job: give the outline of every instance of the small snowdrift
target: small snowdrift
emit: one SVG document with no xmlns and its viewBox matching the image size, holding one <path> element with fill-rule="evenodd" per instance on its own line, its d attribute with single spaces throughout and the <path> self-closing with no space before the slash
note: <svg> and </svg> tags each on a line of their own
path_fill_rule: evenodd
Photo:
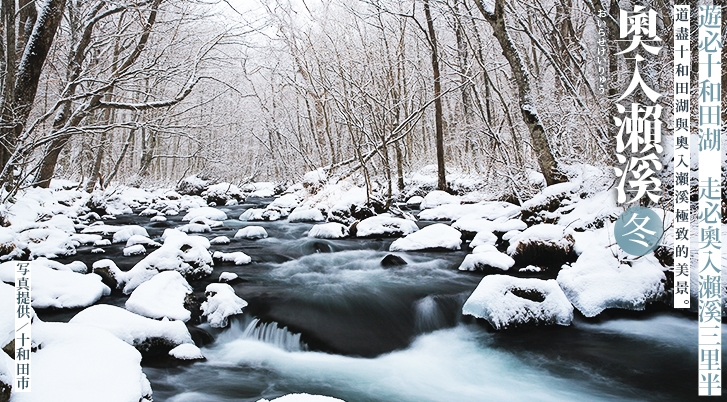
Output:
<svg viewBox="0 0 727 402">
<path fill-rule="evenodd" d="M 405 237 L 394 241 L 390 246 L 389 251 L 405 251 L 428 250 L 459 250 L 461 245 L 461 233 L 450 226 L 443 224 L 434 224 L 424 228 Z"/>
<path fill-rule="evenodd" d="M 558 268 L 570 259 L 574 244 L 574 238 L 564 226 L 549 224 L 541 224 L 530 227 L 521 233 L 514 235 L 510 240 L 510 244 L 506 252 L 513 258 L 517 264 L 524 266 L 530 265 L 545 266 L 552 268 Z"/>
<path fill-rule="evenodd" d="M 522 220 L 531 225 L 541 223 L 553 223 L 557 221 L 560 215 L 554 212 L 563 205 L 568 204 L 564 201 L 580 189 L 580 184 L 570 182 L 566 182 L 548 186 L 530 200 L 526 201 L 522 204 Z"/>
<path fill-rule="evenodd" d="M 289 222 L 321 222 L 326 220 L 322 212 L 318 208 L 297 207 L 292 211 L 288 217 Z"/>
<path fill-rule="evenodd" d="M 314 395 L 303 393 L 297 394 L 288 394 L 272 400 L 261 399 L 256 402 L 345 402 L 339 399 L 327 396 Z"/>
<path fill-rule="evenodd" d="M 159 273 L 147 281 L 139 285 L 131 294 L 125 304 L 126 309 L 134 313 L 150 318 L 156 319 L 167 318 L 175 320 L 188 321 L 191 317 L 191 312 L 185 308 L 185 300 L 188 294 L 192 293 L 192 288 L 178 271 L 168 271 Z"/>
<path fill-rule="evenodd" d="M 218 251 L 213 253 L 213 259 L 224 262 L 232 262 L 236 265 L 245 265 L 251 263 L 252 261 L 251 257 L 246 254 L 242 252 L 235 252 L 225 253 Z"/>
<path fill-rule="evenodd" d="M 510 269 L 516 262 L 509 256 L 498 251 L 493 245 L 488 244 L 484 244 L 475 248 L 472 254 L 467 255 L 458 270 L 469 271 L 476 271 L 476 270 L 489 272 L 506 271 Z"/>
<path fill-rule="evenodd" d="M 456 205 L 460 204 L 460 199 L 456 196 L 440 190 L 436 190 L 429 193 L 425 196 L 420 204 L 420 209 L 429 209 L 445 205 L 453 204 Z"/>
<path fill-rule="evenodd" d="M 206 317 L 211 326 L 217 328 L 222 328 L 228 326 L 228 317 L 232 315 L 242 314 L 242 309 L 248 305 L 246 301 L 240 298 L 236 295 L 234 290 L 230 285 L 223 283 L 213 283 L 206 286 L 206 293 L 207 300 L 201 304 L 202 316 Z"/>
<path fill-rule="evenodd" d="M 263 239 L 268 237 L 267 231 L 263 227 L 259 226 L 248 226 L 238 230 L 233 238 L 240 238 L 252 240 Z"/>
<path fill-rule="evenodd" d="M 419 230 L 417 225 L 412 221 L 406 219 L 394 217 L 387 213 L 364 219 L 356 225 L 356 237 L 365 237 L 386 236 L 390 237 L 408 235 Z"/>
<path fill-rule="evenodd" d="M 348 227 L 342 224 L 335 222 L 330 222 L 323 224 L 318 224 L 313 226 L 308 233 L 308 237 L 327 239 L 336 239 L 348 237 L 349 233 Z"/>
<path fill-rule="evenodd" d="M 193 221 L 194 219 L 201 218 L 216 221 L 223 221 L 228 219 L 227 215 L 222 211 L 218 209 L 210 207 L 201 207 L 197 208 L 193 208 L 188 210 L 186 215 L 182 219 L 182 221 Z"/>
<path fill-rule="evenodd" d="M 529 278 L 519 278 L 503 275 L 490 275 L 483 278 L 479 285 L 465 303 L 462 310 L 463 314 L 485 319 L 497 330 L 526 325 L 570 325 L 573 318 L 573 307 L 555 280 L 544 280 Z"/>
</svg>

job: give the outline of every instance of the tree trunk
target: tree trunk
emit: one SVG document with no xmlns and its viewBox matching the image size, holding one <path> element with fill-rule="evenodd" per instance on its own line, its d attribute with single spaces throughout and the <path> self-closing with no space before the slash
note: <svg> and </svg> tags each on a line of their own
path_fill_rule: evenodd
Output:
<svg viewBox="0 0 727 402">
<path fill-rule="evenodd" d="M 429 0 L 424 0 L 424 9 L 428 32 L 429 44 L 431 48 L 431 62 L 432 66 L 434 83 L 434 92 L 436 143 L 436 149 L 438 172 L 438 189 L 443 191 L 447 189 L 444 154 L 443 113 L 442 108 L 440 75 L 438 49 L 434 27 L 429 4 Z"/>
<path fill-rule="evenodd" d="M 539 119 L 533 100 L 528 73 L 523 61 L 510 37 L 504 18 L 504 0 L 496 0 L 494 12 L 489 12 L 485 10 L 481 0 L 475 0 L 477 7 L 493 29 L 493 34 L 498 41 L 512 71 L 513 77 L 518 87 L 519 103 L 522 117 L 530 132 L 533 146 L 541 171 L 545 178 L 547 185 L 551 185 L 566 181 L 566 177 L 559 171 L 557 162 L 552 153 L 544 127 Z"/>
</svg>

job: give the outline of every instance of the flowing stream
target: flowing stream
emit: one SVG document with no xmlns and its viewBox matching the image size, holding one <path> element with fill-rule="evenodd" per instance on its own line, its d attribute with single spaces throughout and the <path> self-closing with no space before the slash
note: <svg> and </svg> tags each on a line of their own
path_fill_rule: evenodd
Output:
<svg viewBox="0 0 727 402">
<path fill-rule="evenodd" d="M 216 281 L 221 272 L 234 272 L 241 278 L 232 284 L 237 294 L 249 302 L 243 315 L 231 318 L 230 327 L 220 330 L 201 324 L 216 340 L 202 349 L 207 361 L 171 367 L 145 364 L 144 370 L 152 384 L 154 401 L 251 401 L 302 392 L 332 396 L 351 402 L 384 401 L 398 402 L 533 401 L 697 401 L 696 318 L 657 308 L 638 313 L 607 312 L 600 319 L 586 319 L 578 314 L 571 327 L 543 327 L 493 332 L 480 322 L 461 316 L 461 306 L 483 276 L 456 270 L 467 252 L 397 253 L 408 265 L 386 268 L 380 264 L 392 239 L 321 240 L 304 236 L 313 224 L 286 222 L 242 222 L 236 219 L 249 205 L 222 207 L 231 219 L 204 236 L 211 238 L 222 235 L 232 238 L 243 225 L 265 226 L 270 238 L 259 240 L 234 240 L 228 245 L 210 247 L 214 251 L 243 251 L 254 259 L 251 265 L 216 264 L 213 276 L 191 283 L 196 292 L 203 292 L 207 284 Z M 144 257 L 121 257 L 121 247 L 113 246 L 102 256 L 90 254 L 90 246 L 67 260 L 81 259 L 89 265 L 100 258 L 113 258 L 124 271 Z M 111 224 L 140 224 L 147 228 L 152 238 L 158 238 L 165 228 L 181 225 L 181 216 L 150 225 L 148 217 L 122 216 Z M 38 312 L 44 320 L 68 320 L 79 310 Z M 124 306 L 125 297 L 116 293 L 100 302 Z"/>
</svg>

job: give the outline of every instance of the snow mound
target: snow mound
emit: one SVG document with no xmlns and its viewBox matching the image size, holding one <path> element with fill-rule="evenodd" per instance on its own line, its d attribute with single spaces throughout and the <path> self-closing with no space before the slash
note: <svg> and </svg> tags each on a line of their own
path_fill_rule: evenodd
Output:
<svg viewBox="0 0 727 402">
<path fill-rule="evenodd" d="M 297 207 L 300 203 L 298 196 L 294 194 L 285 194 L 280 197 L 275 199 L 273 202 L 269 204 L 271 207 L 275 207 L 280 208 L 291 210 Z"/>
<path fill-rule="evenodd" d="M 482 202 L 475 204 L 465 204 L 461 205 L 455 204 L 446 204 L 422 211 L 418 217 L 423 220 L 471 220 L 480 219 L 497 220 L 508 219 L 513 217 L 520 213 L 520 207 L 510 203 L 504 202 Z"/>
<path fill-rule="evenodd" d="M 141 245 L 158 248 L 162 245 L 154 241 L 147 237 L 139 235 L 133 235 L 128 239 L 126 243 L 126 247 L 130 247 L 136 245 Z"/>
<path fill-rule="evenodd" d="M 167 220 L 168 219 L 164 216 L 158 215 L 159 216 L 155 216 L 150 219 L 150 222 L 166 222 Z"/>
<path fill-rule="evenodd" d="M 411 197 L 406 201 L 406 205 L 411 207 L 416 206 L 418 207 L 424 200 L 424 198 L 420 196 L 414 196 L 412 197 Z"/>
<path fill-rule="evenodd" d="M 319 209 L 315 208 L 297 207 L 292 211 L 288 217 L 289 222 L 321 222 L 325 220 L 323 213 Z"/>
<path fill-rule="evenodd" d="M 128 241 L 132 236 L 136 235 L 138 236 L 149 237 L 148 233 L 143 227 L 135 225 L 130 225 L 121 228 L 113 234 L 113 243 L 119 243 Z"/>
<path fill-rule="evenodd" d="M 16 402 L 95 402 L 99 401 L 110 402 L 151 401 L 152 391 L 148 380 L 140 367 L 141 355 L 135 348 L 117 338 L 106 330 L 87 325 L 63 323 L 46 323 L 36 319 L 32 326 L 33 342 L 43 346 L 32 353 L 32 393 L 13 393 L 11 401 Z"/>
<path fill-rule="evenodd" d="M 296 394 L 288 394 L 272 400 L 261 399 L 256 402 L 345 402 L 339 399 L 327 396 L 313 395 L 305 393 L 298 393 Z"/>
<path fill-rule="evenodd" d="M 259 226 L 248 226 L 238 230 L 233 238 L 257 239 L 263 239 L 269 237 L 266 231 L 263 227 Z"/>
<path fill-rule="evenodd" d="M 344 225 L 336 222 L 328 222 L 330 223 L 317 224 L 312 227 L 308 233 L 308 237 L 328 239 L 335 239 L 344 238 L 348 236 L 349 232 L 348 228 Z"/>
<path fill-rule="evenodd" d="M 419 230 L 417 225 L 413 221 L 394 217 L 387 213 L 363 219 L 356 226 L 356 237 L 388 236 L 397 236 L 408 235 Z"/>
<path fill-rule="evenodd" d="M 104 329 L 108 331 L 121 340 L 135 347 L 143 347 L 154 340 L 160 340 L 172 347 L 184 344 L 194 344 L 186 325 L 182 321 L 154 320 L 116 306 L 99 304 L 87 308 L 75 315 L 69 322 L 77 324 L 83 324 Z"/>
<path fill-rule="evenodd" d="M 243 265 L 251 263 L 252 261 L 251 257 L 242 252 L 237 252 L 225 253 L 218 251 L 213 253 L 213 259 L 222 261 L 227 262 L 234 262 L 235 265 Z"/>
<path fill-rule="evenodd" d="M 234 273 L 228 272 L 222 272 L 219 278 L 219 282 L 229 282 L 238 278 L 238 275 Z"/>
<path fill-rule="evenodd" d="M 271 182 L 257 182 L 255 183 L 250 183 L 245 185 L 242 190 L 250 192 L 249 196 L 254 197 L 267 198 L 275 196 L 275 184 Z"/>
<path fill-rule="evenodd" d="M 60 229 L 48 227 L 50 228 L 39 228 L 26 230 L 18 234 L 18 241 L 27 245 L 30 252 L 30 258 L 36 258 L 40 257 L 55 258 L 62 256 L 68 256 L 76 254 L 76 250 L 74 242 L 70 234 Z"/>
<path fill-rule="evenodd" d="M 231 202 L 236 202 L 244 199 L 243 193 L 236 185 L 229 183 L 219 183 L 210 186 L 200 194 L 208 202 L 213 202 L 218 205 L 225 204 L 225 205 Z M 219 220 L 225 220 L 224 218 Z"/>
<path fill-rule="evenodd" d="M 510 244 L 506 252 L 520 265 L 545 265 L 550 267 L 557 268 L 567 261 L 573 249 L 574 243 L 574 239 L 566 227 L 552 224 L 541 224 L 532 226 L 521 233 L 514 235 L 510 240 Z"/>
<path fill-rule="evenodd" d="M 501 252 L 489 245 L 481 245 L 474 250 L 472 254 L 467 255 L 459 267 L 459 270 L 466 271 L 472 271 L 481 270 L 485 271 L 492 270 L 498 270 L 505 271 L 510 269 L 516 262 L 509 256 Z M 487 251 L 480 251 L 479 248 L 487 247 Z"/>
<path fill-rule="evenodd" d="M 228 322 L 228 317 L 232 315 L 241 314 L 243 308 L 247 306 L 247 302 L 236 295 L 234 290 L 230 285 L 223 283 L 213 283 L 206 286 L 206 293 L 207 300 L 201 304 L 202 316 L 206 317 L 211 326 L 217 328 L 222 328 L 227 326 Z"/>
<path fill-rule="evenodd" d="M 475 290 L 465 303 L 462 310 L 463 314 L 485 319 L 497 330 L 526 324 L 545 325 L 570 325 L 573 318 L 573 308 L 555 280 L 543 280 L 531 278 L 518 278 L 505 275 L 489 275 L 484 277 Z"/>
<path fill-rule="evenodd" d="M 461 245 L 461 233 L 450 226 L 443 224 L 434 224 L 424 228 L 405 237 L 394 241 L 390 246 L 389 251 L 411 251 L 433 249 L 438 249 L 459 250 Z"/>
<path fill-rule="evenodd" d="M 192 288 L 178 271 L 166 271 L 158 274 L 147 281 L 139 285 L 131 294 L 125 304 L 126 309 L 130 311 L 146 317 L 157 319 L 165 317 L 176 320 L 187 321 L 192 317 L 190 311 L 184 308 L 185 297 L 192 292 Z"/>
<path fill-rule="evenodd" d="M 2 313 L 4 314 L 0 314 L 0 349 L 13 340 L 15 328 L 14 314 Z M 0 281 L 0 303 L 6 311 L 10 311 L 15 302 L 16 294 L 14 286 Z"/>
<path fill-rule="evenodd" d="M 31 288 L 32 299 L 31 306 L 38 309 L 47 308 L 72 308 L 85 307 L 93 304 L 102 297 L 110 294 L 110 288 L 102 283 L 101 276 L 94 274 L 82 274 L 67 270 L 57 270 L 45 265 L 42 260 L 31 262 L 32 275 Z M 0 264 L 0 281 L 14 283 L 14 279 L 16 263 L 12 261 Z"/>
<path fill-rule="evenodd" d="M 471 218 L 471 216 L 464 216 L 452 224 L 452 227 L 464 232 L 477 233 L 484 231 L 505 233 L 514 230 L 524 230 L 528 227 L 523 221 L 516 219 L 501 218 L 494 221 L 486 218 Z"/>
<path fill-rule="evenodd" d="M 282 215 L 280 211 L 276 209 L 272 209 L 250 208 L 244 212 L 240 215 L 239 220 L 246 221 L 276 221 L 281 219 Z"/>
<path fill-rule="evenodd" d="M 489 231 L 479 231 L 475 236 L 471 242 L 469 247 L 474 248 L 486 244 L 493 245 L 493 246 L 497 243 L 498 237 Z"/>
<path fill-rule="evenodd" d="M 211 229 L 209 225 L 196 223 L 191 223 L 177 227 L 177 231 L 178 230 L 185 233 L 204 233 L 211 232 Z"/>
<path fill-rule="evenodd" d="M 197 218 L 202 218 L 210 220 L 219 221 L 223 221 L 228 219 L 226 214 L 222 211 L 218 209 L 210 207 L 200 207 L 198 208 L 193 208 L 187 211 L 187 213 L 182 219 L 182 221 L 191 221 Z"/>
<path fill-rule="evenodd" d="M 460 201 L 458 197 L 445 192 L 440 190 L 436 190 L 427 194 L 422 201 L 420 205 L 420 209 L 428 209 L 437 207 L 442 205 L 451 204 L 460 204 Z"/>
<path fill-rule="evenodd" d="M 615 221 L 618 216 L 623 210 L 616 205 L 616 189 L 597 193 L 591 197 L 579 201 L 572 204 L 566 208 L 561 208 L 561 214 L 557 224 L 574 229 L 587 229 L 603 227 L 606 221 L 611 222 Z"/>
<path fill-rule="evenodd" d="M 137 244 L 123 248 L 123 255 L 126 256 L 130 256 L 146 254 L 146 250 L 143 244 Z"/>
<path fill-rule="evenodd" d="M 192 343 L 186 343 L 178 346 L 169 351 L 169 355 L 177 359 L 182 360 L 203 360 L 204 357 L 201 351 L 197 346 Z"/>
<path fill-rule="evenodd" d="M 228 237 L 224 236 L 219 236 L 210 240 L 210 244 L 215 245 L 223 245 L 228 244 L 230 243 L 230 239 Z"/>
<path fill-rule="evenodd" d="M 571 303 L 582 313 L 588 317 L 594 317 L 607 308 L 615 308 L 635 310 L 643 310 L 647 303 L 661 299 L 664 295 L 664 285 L 666 278 L 659 263 L 652 254 L 648 254 L 640 259 L 633 261 L 620 257 L 616 246 L 609 247 L 599 246 L 593 246 L 583 251 L 576 262 L 569 266 L 565 265 L 558 275 L 557 280 Z"/>
</svg>

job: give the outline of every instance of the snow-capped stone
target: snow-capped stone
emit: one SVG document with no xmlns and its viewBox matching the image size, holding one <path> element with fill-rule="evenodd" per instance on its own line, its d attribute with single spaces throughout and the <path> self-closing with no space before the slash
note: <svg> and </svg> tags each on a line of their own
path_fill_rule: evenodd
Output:
<svg viewBox="0 0 727 402">
<path fill-rule="evenodd" d="M 494 221 L 486 218 L 472 218 L 469 216 L 464 216 L 452 224 L 452 227 L 464 232 L 477 233 L 484 231 L 504 233 L 509 231 L 518 230 L 524 230 L 528 227 L 523 221 L 516 219 L 501 218 Z"/>
<path fill-rule="evenodd" d="M 531 227 L 519 234 L 512 237 L 507 252 L 518 264 L 523 265 L 535 264 L 558 268 L 567 261 L 574 245 L 574 238 L 569 232 L 566 227 L 552 224 L 539 224 Z"/>
<path fill-rule="evenodd" d="M 98 241 L 104 240 L 100 235 L 93 234 L 89 234 L 73 233 L 71 236 L 71 240 L 79 244 L 94 244 Z"/>
<path fill-rule="evenodd" d="M 178 230 L 185 233 L 204 233 L 211 232 L 211 227 L 205 224 L 193 223 L 188 224 L 177 227 L 177 231 Z"/>
<path fill-rule="evenodd" d="M 4 314 L 0 314 L 0 350 L 14 339 L 15 327 L 14 314 L 2 313 Z M 0 305 L 5 306 L 4 308 L 8 309 L 13 308 L 7 306 L 14 306 L 16 295 L 15 287 L 0 281 Z"/>
<path fill-rule="evenodd" d="M 204 356 L 201 351 L 197 346 L 192 343 L 186 343 L 178 346 L 169 351 L 169 355 L 177 359 L 182 360 L 203 360 Z"/>
<path fill-rule="evenodd" d="M 420 196 L 411 196 L 406 202 L 407 206 L 412 207 L 416 206 L 418 207 L 424 200 L 424 198 Z"/>
<path fill-rule="evenodd" d="M 167 220 L 166 216 L 158 215 L 153 217 L 150 220 L 150 222 L 166 222 Z"/>
<path fill-rule="evenodd" d="M 419 218 L 423 220 L 468 220 L 485 219 L 495 221 L 501 221 L 509 219 L 520 213 L 520 207 L 510 203 L 497 201 L 487 201 L 474 204 L 445 204 L 430 209 L 424 210 L 419 214 Z"/>
<path fill-rule="evenodd" d="M 130 311 L 146 317 L 157 319 L 165 317 L 176 320 L 187 321 L 192 317 L 190 311 L 184 308 L 184 304 L 186 295 L 192 293 L 192 288 L 178 271 L 166 271 L 158 274 L 147 281 L 139 285 L 131 294 L 125 304 L 126 309 Z"/>
<path fill-rule="evenodd" d="M 35 308 L 69 308 L 86 307 L 96 302 L 102 297 L 110 294 L 110 288 L 102 283 L 101 276 L 94 274 L 79 274 L 69 269 L 65 270 L 56 270 L 46 265 L 42 260 L 32 262 L 32 272 L 31 291 L 32 299 L 31 306 Z M 11 261 L 0 264 L 0 281 L 13 283 L 14 279 L 16 263 Z M 49 264 L 58 263 L 50 260 Z"/>
<path fill-rule="evenodd" d="M 112 244 L 110 239 L 102 239 L 94 242 L 93 245 L 98 247 L 103 246 L 108 246 Z"/>
<path fill-rule="evenodd" d="M 139 213 L 140 216 L 149 217 L 151 217 L 156 216 L 161 214 L 161 212 L 155 209 L 149 208 L 147 208 Z"/>
<path fill-rule="evenodd" d="M 250 208 L 244 212 L 240 215 L 239 220 L 244 221 L 274 221 L 279 220 L 281 216 L 279 211 L 274 210 L 270 209 L 254 208 Z"/>
<path fill-rule="evenodd" d="M 227 262 L 234 262 L 235 265 L 243 265 L 251 263 L 252 261 L 251 257 L 242 252 L 236 252 L 224 253 L 219 251 L 215 251 L 213 255 L 213 259 L 222 261 Z"/>
<path fill-rule="evenodd" d="M 420 208 L 423 209 L 435 208 L 441 205 L 452 204 L 460 204 L 460 201 L 458 197 L 445 192 L 440 190 L 436 190 L 431 192 L 426 195 L 421 203 Z"/>
<path fill-rule="evenodd" d="M 250 196 L 255 197 L 266 198 L 275 196 L 275 184 L 271 182 L 257 182 L 255 183 L 249 183 L 243 186 L 243 191 L 250 191 Z"/>
<path fill-rule="evenodd" d="M 147 237 L 139 235 L 133 235 L 127 240 L 126 245 L 127 248 L 136 245 L 142 245 L 156 248 L 161 247 L 160 243 L 154 241 Z"/>
<path fill-rule="evenodd" d="M 308 233 L 308 237 L 328 239 L 336 239 L 348 237 L 349 233 L 348 227 L 342 224 L 335 222 L 328 222 L 330 223 L 317 224 L 312 227 Z"/>
<path fill-rule="evenodd" d="M 74 316 L 69 322 L 77 324 L 83 324 L 100 328 L 107 330 L 121 340 L 137 348 L 149 347 L 150 342 L 165 343 L 169 349 L 182 344 L 194 344 L 191 336 L 185 324 L 181 321 L 159 320 L 151 319 L 116 306 L 100 304 L 86 308 Z"/>
<path fill-rule="evenodd" d="M 74 255 L 76 251 L 75 245 L 70 234 L 62 230 L 50 227 L 48 228 L 39 228 L 26 230 L 18 234 L 18 241 L 27 245 L 30 252 L 30 258 L 36 258 L 40 257 L 53 258 Z"/>
<path fill-rule="evenodd" d="M 210 240 L 210 244 L 215 245 L 223 245 L 228 244 L 230 243 L 230 239 L 228 237 L 224 236 L 219 236 Z"/>
<path fill-rule="evenodd" d="M 469 247 L 474 248 L 486 244 L 493 245 L 493 246 L 497 243 L 498 237 L 491 232 L 487 231 L 479 231 L 475 236 L 471 242 Z"/>
<path fill-rule="evenodd" d="M 140 236 L 149 237 L 148 233 L 143 227 L 136 225 L 130 225 L 122 228 L 115 232 L 113 236 L 113 243 L 119 243 L 128 241 L 132 236 L 136 235 Z"/>
<path fill-rule="evenodd" d="M 227 326 L 228 322 L 228 317 L 232 315 L 241 314 L 243 308 L 247 306 L 247 302 L 236 295 L 234 290 L 230 285 L 223 283 L 214 283 L 207 285 L 205 294 L 208 299 L 201 304 L 202 315 L 205 316 L 212 327 L 221 328 Z"/>
<path fill-rule="evenodd" d="M 256 402 L 345 402 L 339 399 L 327 396 L 313 395 L 305 393 L 297 393 L 295 394 L 288 394 L 272 400 L 261 399 Z"/>
<path fill-rule="evenodd" d="M 269 206 L 286 209 L 290 210 L 297 207 L 300 202 L 297 195 L 293 194 L 285 194 L 275 199 Z"/>
<path fill-rule="evenodd" d="M 187 213 L 182 219 L 182 221 L 190 221 L 196 218 L 201 218 L 218 221 L 222 221 L 227 220 L 227 215 L 222 211 L 216 208 L 210 207 L 201 207 L 197 208 L 193 208 L 187 211 Z"/>
<path fill-rule="evenodd" d="M 95 248 L 91 250 L 92 255 L 93 254 L 100 254 L 105 253 L 105 250 L 101 248 Z"/>
<path fill-rule="evenodd" d="M 591 197 L 581 200 L 572 204 L 572 207 L 563 210 L 558 220 L 558 224 L 573 229 L 591 229 L 603 227 L 605 222 L 613 222 L 623 210 L 616 205 L 616 189 L 596 193 Z"/>
<path fill-rule="evenodd" d="M 146 250 L 144 246 L 141 244 L 137 244 L 123 248 L 123 255 L 128 257 L 129 256 L 139 255 L 146 254 Z"/>
<path fill-rule="evenodd" d="M 135 348 L 117 338 L 108 331 L 88 325 L 64 323 L 44 322 L 36 319 L 32 325 L 33 342 L 42 346 L 32 353 L 32 392 L 24 393 L 13 393 L 11 400 L 15 402 L 90 402 L 94 401 L 115 402 L 150 402 L 152 391 L 148 380 L 141 368 L 141 355 Z"/>
<path fill-rule="evenodd" d="M 92 272 L 98 275 L 102 278 L 103 283 L 113 289 L 121 287 L 125 280 L 125 273 L 121 271 L 113 261 L 109 259 L 103 259 L 93 263 L 92 268 Z"/>
<path fill-rule="evenodd" d="M 356 226 L 356 237 L 388 236 L 399 236 L 408 235 L 419 230 L 417 225 L 413 221 L 394 217 L 387 213 L 363 219 Z"/>
<path fill-rule="evenodd" d="M 220 276 L 218 281 L 222 283 L 232 281 L 238 278 L 238 275 L 234 273 L 228 272 L 221 272 Z"/>
<path fill-rule="evenodd" d="M 666 278 L 658 261 L 650 254 L 634 261 L 620 256 L 616 246 L 592 246 L 585 250 L 571 266 L 564 266 L 558 275 L 557 280 L 571 303 L 582 313 L 589 318 L 597 315 L 607 308 L 615 308 L 635 310 L 643 310 L 648 303 L 661 299 L 664 295 L 664 284 Z"/>
<path fill-rule="evenodd" d="M 264 228 L 260 226 L 248 226 L 238 230 L 233 238 L 257 239 L 267 238 L 268 234 Z"/>
<path fill-rule="evenodd" d="M 461 233 L 450 226 L 443 224 L 434 224 L 425 227 L 403 238 L 398 239 L 393 242 L 388 250 L 393 251 L 411 251 L 433 249 L 438 249 L 459 250 L 461 245 Z"/>
<path fill-rule="evenodd" d="M 500 252 L 492 246 L 488 244 L 476 247 L 472 254 L 467 255 L 461 264 L 458 270 L 467 271 L 471 271 L 480 270 L 487 271 L 496 270 L 505 271 L 510 269 L 516 262 L 509 256 Z"/>
<path fill-rule="evenodd" d="M 484 277 L 475 290 L 465 303 L 462 310 L 463 314 L 485 319 L 496 329 L 503 329 L 525 324 L 546 325 L 570 325 L 573 318 L 573 308 L 555 280 L 543 280 L 531 278 L 518 278 L 505 275 L 489 275 Z"/>
<path fill-rule="evenodd" d="M 569 197 L 581 187 L 578 183 L 566 182 L 552 185 L 547 187 L 537 194 L 532 199 L 525 201 L 522 205 L 522 219 L 529 224 L 546 223 L 551 223 L 557 221 L 559 214 L 552 214 L 562 206 L 564 200 Z"/>
<path fill-rule="evenodd" d="M 288 222 L 321 222 L 326 220 L 322 212 L 318 208 L 297 207 L 292 211 L 288 217 Z"/>
<path fill-rule="evenodd" d="M 236 202 L 245 198 L 242 192 L 236 185 L 229 183 L 219 183 L 210 186 L 200 194 L 208 203 L 212 202 L 218 205 L 225 205 L 231 201 Z"/>
</svg>

